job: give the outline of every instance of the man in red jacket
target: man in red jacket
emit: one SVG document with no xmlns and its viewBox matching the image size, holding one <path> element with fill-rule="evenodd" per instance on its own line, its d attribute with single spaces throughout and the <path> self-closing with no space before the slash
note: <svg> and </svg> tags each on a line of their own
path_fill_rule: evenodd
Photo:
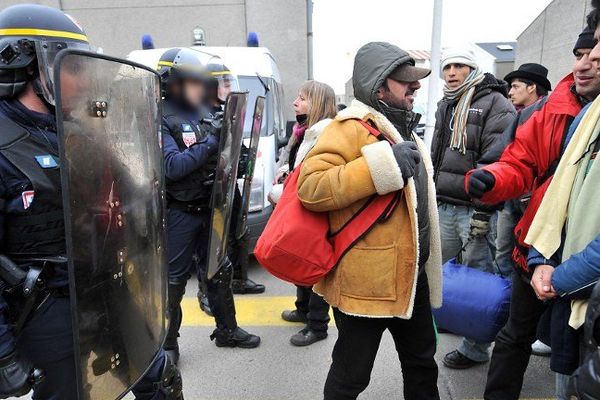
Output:
<svg viewBox="0 0 600 400">
<path fill-rule="evenodd" d="M 579 37 L 574 49 L 576 60 L 572 73 L 561 80 L 551 95 L 521 112 L 516 123 L 511 143 L 506 147 L 499 161 L 468 173 L 465 179 L 466 190 L 473 197 L 490 204 L 517 198 L 527 193 L 532 193 L 528 206 L 515 229 L 516 246 L 513 255 L 519 274 L 514 274 L 510 314 L 509 320 L 497 336 L 489 370 L 485 394 L 485 400 L 505 400 L 518 399 L 531 352 L 531 346 L 536 337 L 536 326 L 546 306 L 538 299 L 528 283 L 530 273 L 527 268 L 527 248 L 523 241 L 558 163 L 564 138 L 572 121 L 586 103 L 594 100 L 600 92 L 600 72 L 597 66 L 589 60 L 589 54 L 594 46 L 593 31 L 586 30 Z"/>
</svg>

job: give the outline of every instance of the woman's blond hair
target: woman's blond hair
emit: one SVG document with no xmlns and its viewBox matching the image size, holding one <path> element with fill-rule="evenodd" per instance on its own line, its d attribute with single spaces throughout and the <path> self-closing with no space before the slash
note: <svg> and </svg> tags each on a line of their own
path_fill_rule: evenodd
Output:
<svg viewBox="0 0 600 400">
<path fill-rule="evenodd" d="M 319 81 L 309 80 L 302 85 L 299 91 L 306 99 L 308 103 L 307 122 L 307 128 L 311 127 L 318 122 L 327 118 L 334 118 L 337 112 L 335 94 L 333 89 L 328 85 Z"/>
</svg>

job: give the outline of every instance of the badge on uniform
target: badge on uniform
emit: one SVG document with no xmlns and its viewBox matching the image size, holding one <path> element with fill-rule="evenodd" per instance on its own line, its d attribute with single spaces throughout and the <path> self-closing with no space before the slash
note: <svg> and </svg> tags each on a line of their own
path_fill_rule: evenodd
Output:
<svg viewBox="0 0 600 400">
<path fill-rule="evenodd" d="M 31 205 L 33 201 L 35 192 L 33 190 L 30 190 L 22 192 L 22 200 L 24 208 L 24 209 L 28 209 Z"/>
<path fill-rule="evenodd" d="M 58 166 L 58 164 L 52 155 L 39 155 L 39 156 L 35 156 L 35 158 L 38 163 L 41 167 L 45 169 L 50 168 L 54 168 Z"/>
<path fill-rule="evenodd" d="M 182 124 L 182 135 L 183 141 L 187 148 L 188 147 L 189 147 L 197 142 L 196 135 L 190 124 Z"/>
</svg>

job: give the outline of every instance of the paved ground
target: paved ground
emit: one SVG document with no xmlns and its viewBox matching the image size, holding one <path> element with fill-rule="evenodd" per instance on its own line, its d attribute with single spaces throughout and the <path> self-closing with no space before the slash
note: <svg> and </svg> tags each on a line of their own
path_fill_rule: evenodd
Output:
<svg viewBox="0 0 600 400">
<path fill-rule="evenodd" d="M 250 350 L 216 348 L 209 338 L 214 322 L 199 311 L 195 295 L 197 283 L 190 280 L 184 305 L 184 326 L 181 332 L 181 343 L 182 354 L 180 366 L 184 376 L 185 400 L 322 400 L 322 390 L 331 360 L 330 354 L 337 335 L 335 327 L 331 326 L 329 339 L 305 348 L 296 348 L 289 343 L 289 337 L 300 329 L 300 325 L 288 324 L 279 318 L 282 310 L 293 306 L 295 288 L 271 277 L 255 263 L 251 271 L 252 278 L 267 285 L 267 293 L 256 296 L 238 296 L 236 300 L 240 325 L 261 336 L 262 344 L 258 349 Z M 386 333 L 378 355 L 369 388 L 360 396 L 359 400 L 402 399 L 402 386 L 401 371 L 390 335 Z M 439 385 L 442 400 L 473 400 L 482 398 L 486 377 L 487 365 L 466 371 L 453 371 L 440 366 Z M 533 357 L 526 375 L 522 398 L 530 400 L 543 400 L 553 398 L 553 376 L 548 369 L 548 359 Z M 453 351 L 459 340 L 456 336 L 441 334 L 437 358 L 438 362 L 448 351 Z"/>
<path fill-rule="evenodd" d="M 180 364 L 183 373 L 186 399 L 195 400 L 282 400 L 286 399 L 303 400 L 313 400 L 322 398 L 322 390 L 331 360 L 330 354 L 337 335 L 336 329 L 332 326 L 328 339 L 307 348 L 297 348 L 289 344 L 289 337 L 302 327 L 283 322 L 279 316 L 282 310 L 293 306 L 295 288 L 271 277 L 255 264 L 250 272 L 253 279 L 267 284 L 267 293 L 257 296 L 238 296 L 237 300 L 240 325 L 260 335 L 263 341 L 260 347 L 254 350 L 219 349 L 209 341 L 208 336 L 212 330 L 212 321 L 196 311 L 195 282 L 190 282 L 186 301 L 184 327 L 181 333 L 182 358 Z M 391 337 L 386 334 L 378 355 L 370 386 L 359 399 L 363 400 L 401 399 L 402 388 L 401 372 Z M 439 389 L 443 400 L 481 399 L 487 371 L 487 365 L 468 371 L 453 371 L 440 367 Z M 551 399 L 553 392 L 553 375 L 548 371 L 548 359 L 533 357 L 525 379 L 526 383 L 522 395 L 524 399 Z M 458 344 L 458 338 L 451 335 L 441 335 L 438 353 L 438 360 Z"/>
</svg>

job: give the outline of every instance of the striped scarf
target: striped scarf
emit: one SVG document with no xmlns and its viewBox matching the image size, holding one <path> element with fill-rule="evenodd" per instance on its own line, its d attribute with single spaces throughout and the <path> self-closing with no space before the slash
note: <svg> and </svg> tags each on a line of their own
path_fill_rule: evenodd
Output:
<svg viewBox="0 0 600 400">
<path fill-rule="evenodd" d="M 444 99 L 450 101 L 459 100 L 454 110 L 450 127 L 452 134 L 450 144 L 450 149 L 457 150 L 462 154 L 466 154 L 467 135 L 466 128 L 470 105 L 475 92 L 475 87 L 484 80 L 485 75 L 478 67 L 472 71 L 464 82 L 459 87 L 452 89 L 445 85 L 444 90 Z"/>
</svg>

